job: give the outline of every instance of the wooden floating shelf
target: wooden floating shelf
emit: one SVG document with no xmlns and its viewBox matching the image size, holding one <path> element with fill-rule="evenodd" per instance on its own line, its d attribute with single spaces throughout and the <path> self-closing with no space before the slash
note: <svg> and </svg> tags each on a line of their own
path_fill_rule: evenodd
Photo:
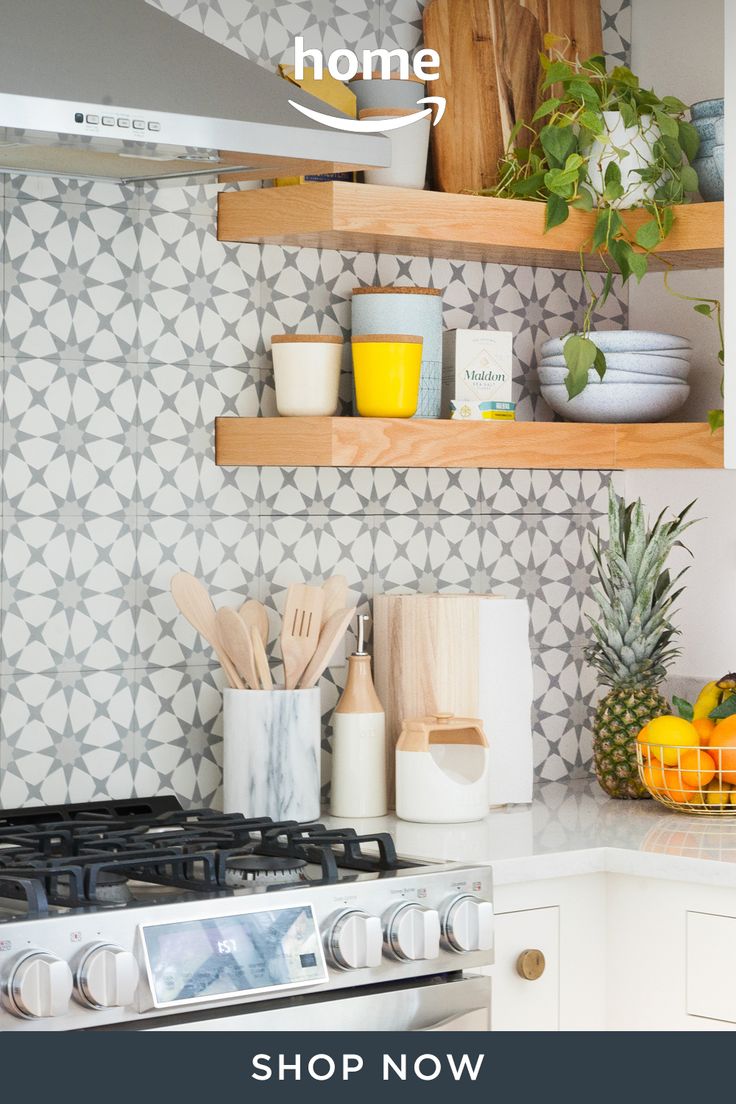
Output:
<svg viewBox="0 0 736 1104">
<path fill-rule="evenodd" d="M 544 205 L 532 202 L 340 182 L 319 182 L 285 187 L 220 193 L 218 207 L 218 238 L 223 241 L 322 247 L 343 250 L 452 258 L 563 269 L 578 269 L 580 244 L 591 236 L 595 215 L 574 210 L 566 223 L 544 234 Z M 724 204 L 715 202 L 677 207 L 674 227 L 666 243 L 658 251 L 662 261 L 652 258 L 650 268 L 673 266 L 684 269 L 719 267 L 723 264 Z M 632 211 L 624 216 L 633 229 L 650 217 L 645 211 Z M 585 261 L 589 270 L 602 269 L 601 259 L 591 256 Z"/>
<path fill-rule="evenodd" d="M 713 434 L 705 423 L 624 424 L 620 425 L 549 422 L 455 422 L 447 420 L 332 418 L 245 418 L 223 417 L 216 419 L 216 463 L 221 466 L 325 466 L 338 467 L 584 469 L 723 468 L 723 431 Z"/>
</svg>

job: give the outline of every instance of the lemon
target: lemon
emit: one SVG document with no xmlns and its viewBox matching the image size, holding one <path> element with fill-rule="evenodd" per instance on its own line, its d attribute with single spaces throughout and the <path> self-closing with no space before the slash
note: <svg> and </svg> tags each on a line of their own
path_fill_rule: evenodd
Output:
<svg viewBox="0 0 736 1104">
<path fill-rule="evenodd" d="M 645 739 L 649 744 L 649 755 L 669 766 L 676 766 L 679 757 L 678 749 L 685 747 L 698 747 L 700 742 L 698 732 L 692 723 L 678 716 L 672 715 L 665 715 L 653 719 L 646 727 Z"/>
</svg>

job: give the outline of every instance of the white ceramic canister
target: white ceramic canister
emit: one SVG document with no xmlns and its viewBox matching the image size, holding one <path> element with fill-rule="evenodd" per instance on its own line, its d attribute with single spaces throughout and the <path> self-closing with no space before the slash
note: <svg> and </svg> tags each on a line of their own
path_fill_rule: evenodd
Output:
<svg viewBox="0 0 736 1104">
<path fill-rule="evenodd" d="M 423 189 L 425 185 L 431 125 L 431 113 L 411 124 L 392 129 L 385 132 L 391 143 L 391 164 L 388 168 L 366 169 L 364 173 L 365 183 L 370 184 L 419 189 Z M 372 121 L 393 120 L 413 114 L 416 109 L 394 108 L 368 108 L 359 112 L 359 120 L 368 119 Z"/>
<path fill-rule="evenodd" d="M 416 105 L 425 95 L 425 84 L 413 74 L 404 80 L 396 73 L 392 73 L 390 79 L 382 79 L 379 70 L 371 73 L 358 75 L 351 81 L 347 82 L 347 87 L 355 94 L 358 111 L 377 108 L 398 108 L 412 110 L 420 109 L 425 105 Z"/>
<path fill-rule="evenodd" d="M 319 334 L 273 334 L 272 349 L 277 411 L 282 416 L 331 416 L 337 412 L 343 344 L 343 338 L 337 335 Z"/>
<path fill-rule="evenodd" d="M 432 288 L 387 286 L 354 288 L 352 302 L 352 335 L 364 335 L 390 333 L 415 334 L 421 336 L 423 342 L 419 400 L 415 418 L 439 418 L 441 409 L 442 375 L 442 289 Z"/>
<path fill-rule="evenodd" d="M 590 149 L 588 173 L 590 185 L 597 196 L 602 196 L 605 188 L 605 171 L 612 161 L 618 162 L 621 173 L 621 181 L 624 192 L 623 196 L 613 204 L 616 208 L 625 209 L 640 206 L 653 199 L 658 185 L 644 182 L 635 170 L 648 168 L 653 162 L 653 146 L 661 136 L 661 132 L 652 115 L 641 116 L 638 126 L 626 127 L 620 113 L 615 111 L 603 112 L 604 125 L 607 133 L 603 139 L 595 139 Z M 622 160 L 617 150 L 627 150 L 627 156 Z"/>
<path fill-rule="evenodd" d="M 270 817 L 275 820 L 318 820 L 320 813 L 321 708 L 319 687 L 302 690 L 248 690 L 224 689 L 223 766 L 223 798 L 225 811 L 242 813 L 246 817 Z"/>
<path fill-rule="evenodd" d="M 488 776 L 489 754 L 488 743 L 479 720 L 471 718 L 453 718 L 451 714 L 436 714 L 435 716 L 404 721 L 395 752 L 396 782 L 396 815 L 403 820 L 432 823 L 466 822 L 485 818 L 488 811 Z"/>
</svg>

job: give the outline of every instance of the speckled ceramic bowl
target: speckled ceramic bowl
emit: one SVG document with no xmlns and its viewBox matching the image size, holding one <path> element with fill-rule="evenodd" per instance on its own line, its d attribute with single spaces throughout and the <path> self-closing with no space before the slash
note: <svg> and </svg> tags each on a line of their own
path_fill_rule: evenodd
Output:
<svg viewBox="0 0 736 1104">
<path fill-rule="evenodd" d="M 609 367 L 602 381 L 595 369 L 590 369 L 588 376 L 589 384 L 598 385 L 607 385 L 620 384 L 632 386 L 651 385 L 663 385 L 683 383 L 685 381 L 669 376 L 661 376 L 618 371 Z M 563 384 L 568 374 L 568 367 L 554 366 L 543 364 L 538 367 L 538 376 L 542 386 Z"/>
<path fill-rule="evenodd" d="M 692 345 L 688 340 L 678 335 L 666 334 L 649 331 L 627 330 L 602 330 L 591 332 L 588 336 L 593 343 L 605 353 L 640 353 L 652 350 L 662 353 L 668 350 L 678 350 L 676 356 L 682 355 L 679 350 L 692 350 Z M 565 338 L 554 338 L 545 342 L 541 349 L 541 356 L 562 354 Z"/>
<path fill-rule="evenodd" d="M 628 375 L 639 377 L 643 375 L 660 378 L 668 378 L 683 381 L 687 380 L 691 368 L 689 359 L 652 353 L 606 353 L 607 368 Z M 561 368 L 567 366 L 563 354 L 545 356 L 540 362 L 539 366 Z"/>
<path fill-rule="evenodd" d="M 607 386 L 589 386 L 572 400 L 568 396 L 565 384 L 541 386 L 542 397 L 554 412 L 568 421 L 596 423 L 628 423 L 657 422 L 676 412 L 687 400 L 690 388 L 687 384 L 678 382 L 665 385 L 649 385 L 611 384 Z"/>
</svg>

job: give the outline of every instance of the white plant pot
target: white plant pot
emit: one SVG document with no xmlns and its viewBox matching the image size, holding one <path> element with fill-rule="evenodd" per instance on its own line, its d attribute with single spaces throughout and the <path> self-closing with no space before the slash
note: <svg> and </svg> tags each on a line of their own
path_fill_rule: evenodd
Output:
<svg viewBox="0 0 736 1104">
<path fill-rule="evenodd" d="M 248 817 L 269 817 L 275 820 L 318 820 L 320 813 L 320 749 L 321 723 L 320 690 L 316 687 L 304 690 L 224 690 L 223 755 L 223 791 L 224 809 L 231 813 L 239 812 Z"/>
<path fill-rule="evenodd" d="M 640 206 L 653 198 L 658 185 L 643 182 L 636 170 L 647 168 L 653 162 L 653 146 L 660 137 L 661 133 L 652 116 L 642 116 L 639 126 L 625 127 L 620 112 L 603 112 L 603 118 L 608 138 L 594 140 L 590 150 L 588 172 L 590 185 L 597 197 L 602 197 L 605 187 L 605 172 L 611 162 L 615 161 L 619 164 L 624 195 L 611 205 L 617 208 L 624 209 Z M 627 150 L 627 156 L 621 159 L 616 149 Z"/>
</svg>

